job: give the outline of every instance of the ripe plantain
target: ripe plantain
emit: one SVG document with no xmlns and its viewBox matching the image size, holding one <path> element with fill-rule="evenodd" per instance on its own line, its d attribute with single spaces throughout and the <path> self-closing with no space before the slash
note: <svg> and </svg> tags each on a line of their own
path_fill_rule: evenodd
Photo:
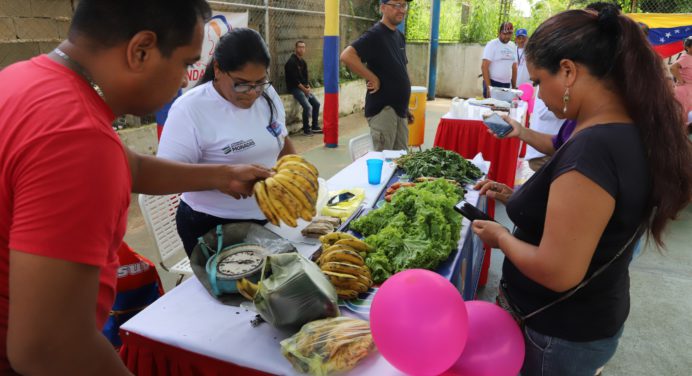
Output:
<svg viewBox="0 0 692 376">
<path fill-rule="evenodd" d="M 368 291 L 369 287 L 358 280 L 352 280 L 340 279 L 336 282 L 332 282 L 335 288 L 352 290 L 356 291 L 360 293 L 364 293 Z"/>
<path fill-rule="evenodd" d="M 320 256 L 320 260 L 318 260 L 319 262 L 323 258 L 328 254 L 332 252 L 345 250 L 348 251 L 356 251 L 351 248 L 343 245 L 337 245 L 335 244 L 331 246 L 323 246 L 322 252 Z"/>
<path fill-rule="evenodd" d="M 297 223 L 296 218 L 298 217 L 297 204 L 291 197 L 289 192 L 278 183 L 271 177 L 265 180 L 270 203 L 275 208 L 278 215 L 284 223 L 291 227 L 296 227 Z"/>
<path fill-rule="evenodd" d="M 340 239 L 334 244 L 337 245 L 344 245 L 349 247 L 352 248 L 358 252 L 368 252 L 372 251 L 372 247 L 366 243 L 359 239 Z"/>
<path fill-rule="evenodd" d="M 356 299 L 359 295 L 358 291 L 346 289 L 336 288 L 336 292 L 339 298 L 346 300 Z"/>
<path fill-rule="evenodd" d="M 318 194 L 318 188 L 319 186 L 316 180 L 314 182 L 302 172 L 292 169 L 282 169 L 280 173 L 292 180 L 299 188 L 308 194 L 311 199 L 316 202 Z"/>
<path fill-rule="evenodd" d="M 367 275 L 365 274 L 361 274 L 356 276 L 359 278 L 359 281 L 368 287 L 370 287 L 373 285 L 373 281 L 372 280 L 369 276 L 369 269 Z"/>
<path fill-rule="evenodd" d="M 268 220 L 275 226 L 279 226 L 279 217 L 272 206 L 271 206 L 269 198 L 266 191 L 266 186 L 264 181 L 259 181 L 254 184 L 253 189 L 255 196 L 257 202 L 260 209 Z"/>
<path fill-rule="evenodd" d="M 362 257 L 356 252 L 348 250 L 341 250 L 337 251 L 330 252 L 325 255 L 321 256 L 319 260 L 321 264 L 325 264 L 329 262 L 341 262 L 350 263 L 359 266 L 364 266 L 365 263 Z"/>
<path fill-rule="evenodd" d="M 329 246 L 333 245 L 338 241 L 344 239 L 357 239 L 356 237 L 350 234 L 342 232 L 332 232 L 334 233 L 327 234 L 320 237 L 319 239 L 323 246 Z"/>
<path fill-rule="evenodd" d="M 301 155 L 295 154 L 287 154 L 278 159 L 275 165 L 277 168 L 283 163 L 291 161 L 303 162 L 307 162 L 306 161 Z"/>
<path fill-rule="evenodd" d="M 238 291 L 241 295 L 247 299 L 252 301 L 257 292 L 259 288 L 259 284 L 256 284 L 250 281 L 245 278 L 242 278 L 236 281 L 236 287 Z"/>
<path fill-rule="evenodd" d="M 364 275 L 366 267 L 353 264 L 349 263 L 339 262 L 331 261 L 333 262 L 327 262 L 321 265 L 321 270 L 353 275 L 355 276 Z"/>
<path fill-rule="evenodd" d="M 334 286 L 339 286 L 350 281 L 351 282 L 358 282 L 358 278 L 355 276 L 349 274 L 333 272 L 329 271 L 323 271 L 323 272 Z"/>
<path fill-rule="evenodd" d="M 300 156 L 295 155 L 291 156 L 288 155 L 281 158 L 277 163 L 275 167 L 278 170 L 280 170 L 288 165 L 295 164 L 300 164 L 302 168 L 306 168 L 316 179 L 319 175 L 317 168 L 312 164 Z"/>
<path fill-rule="evenodd" d="M 315 202 L 305 191 L 300 189 L 289 177 L 281 173 L 277 173 L 272 177 L 291 194 L 300 205 L 299 212 L 300 217 L 307 221 L 311 221 L 316 211 Z"/>
<path fill-rule="evenodd" d="M 298 171 L 302 173 L 316 183 L 317 183 L 318 174 L 313 170 L 314 166 L 312 167 L 305 163 L 299 162 L 290 161 L 284 163 L 277 167 L 277 172 L 285 169 L 289 169 Z"/>
</svg>

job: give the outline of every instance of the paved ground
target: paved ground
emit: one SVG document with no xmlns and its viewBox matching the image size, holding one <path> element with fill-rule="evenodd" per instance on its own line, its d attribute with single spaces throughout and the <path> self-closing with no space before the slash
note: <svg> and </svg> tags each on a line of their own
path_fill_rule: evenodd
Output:
<svg viewBox="0 0 692 376">
<path fill-rule="evenodd" d="M 666 238 L 667 250 L 660 252 L 650 247 L 630 266 L 632 308 L 620 345 L 614 358 L 607 366 L 603 374 L 607 376 L 659 376 L 692 376 L 692 205 L 676 220 L 670 227 Z M 361 113 L 340 119 L 339 147 L 332 149 L 325 148 L 319 135 L 308 137 L 300 135 L 292 136 L 298 151 L 317 166 L 323 177 L 328 178 L 349 163 L 348 140 L 352 137 L 368 132 L 367 125 Z M 147 232 L 133 194 L 127 233 L 125 239 L 134 249 L 153 260 L 157 259 L 153 243 Z M 426 130 L 424 148 L 431 148 L 439 119 L 449 109 L 450 99 L 438 99 L 427 103 Z M 496 288 L 501 271 L 502 253 L 498 250 L 493 250 L 488 285 L 479 291 L 479 299 L 494 300 Z M 159 270 L 167 291 L 174 287 L 175 277 L 163 270 Z M 507 227 L 512 227 L 501 205 L 496 208 L 496 218 Z"/>
</svg>

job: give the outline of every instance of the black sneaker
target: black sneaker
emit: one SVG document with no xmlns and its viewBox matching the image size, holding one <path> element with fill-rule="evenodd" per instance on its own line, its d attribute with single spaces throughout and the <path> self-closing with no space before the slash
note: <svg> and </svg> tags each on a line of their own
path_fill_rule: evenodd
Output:
<svg viewBox="0 0 692 376">
<path fill-rule="evenodd" d="M 303 130 L 303 135 L 308 136 L 312 136 L 313 134 L 311 130 Z"/>
<path fill-rule="evenodd" d="M 321 128 L 317 127 L 313 127 L 311 130 L 312 133 L 321 133 L 319 134 L 323 133 L 323 130 Z"/>
</svg>

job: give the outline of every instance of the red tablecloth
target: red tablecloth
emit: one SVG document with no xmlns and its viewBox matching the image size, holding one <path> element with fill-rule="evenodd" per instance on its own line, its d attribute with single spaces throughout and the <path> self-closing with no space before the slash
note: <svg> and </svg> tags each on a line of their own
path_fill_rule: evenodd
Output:
<svg viewBox="0 0 692 376">
<path fill-rule="evenodd" d="M 477 153 L 481 152 L 485 160 L 492 162 L 488 175 L 489 179 L 503 183 L 510 187 L 514 186 L 520 143 L 519 138 L 498 139 L 491 135 L 480 120 L 471 120 L 449 119 L 442 118 L 439 123 L 433 145 L 457 152 L 465 158 L 472 159 Z M 490 262 L 490 249 L 486 247 L 486 252 L 483 263 L 483 269 L 480 277 L 479 286 L 485 285 L 487 281 L 487 272 Z M 494 216 L 494 200 L 488 200 L 488 211 L 489 215 Z"/>
<path fill-rule="evenodd" d="M 449 119 L 441 118 L 435 137 L 434 145 L 449 150 L 455 151 L 465 158 L 471 159 L 480 151 L 483 155 L 484 159 L 491 162 L 491 166 L 488 176 L 491 179 L 513 187 L 514 183 L 518 158 L 520 141 L 518 138 L 498 139 L 488 133 L 486 128 L 481 121 Z"/>
<path fill-rule="evenodd" d="M 194 376 L 198 375 L 211 376 L 239 375 L 248 376 L 265 376 L 269 374 L 242 367 L 203 355 L 191 352 L 150 339 L 131 332 L 121 331 L 121 336 L 123 344 L 120 350 L 120 357 L 131 372 L 138 376 L 156 376 L 160 375 L 173 376 Z"/>
</svg>

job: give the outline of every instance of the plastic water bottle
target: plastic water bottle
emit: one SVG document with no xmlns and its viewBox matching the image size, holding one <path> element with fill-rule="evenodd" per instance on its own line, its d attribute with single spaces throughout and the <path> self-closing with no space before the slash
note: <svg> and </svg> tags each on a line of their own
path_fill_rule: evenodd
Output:
<svg viewBox="0 0 692 376">
<path fill-rule="evenodd" d="M 511 103 L 510 110 L 509 114 L 510 118 L 515 119 L 517 115 L 517 111 L 519 103 L 519 100 L 515 97 L 512 101 Z"/>
</svg>

